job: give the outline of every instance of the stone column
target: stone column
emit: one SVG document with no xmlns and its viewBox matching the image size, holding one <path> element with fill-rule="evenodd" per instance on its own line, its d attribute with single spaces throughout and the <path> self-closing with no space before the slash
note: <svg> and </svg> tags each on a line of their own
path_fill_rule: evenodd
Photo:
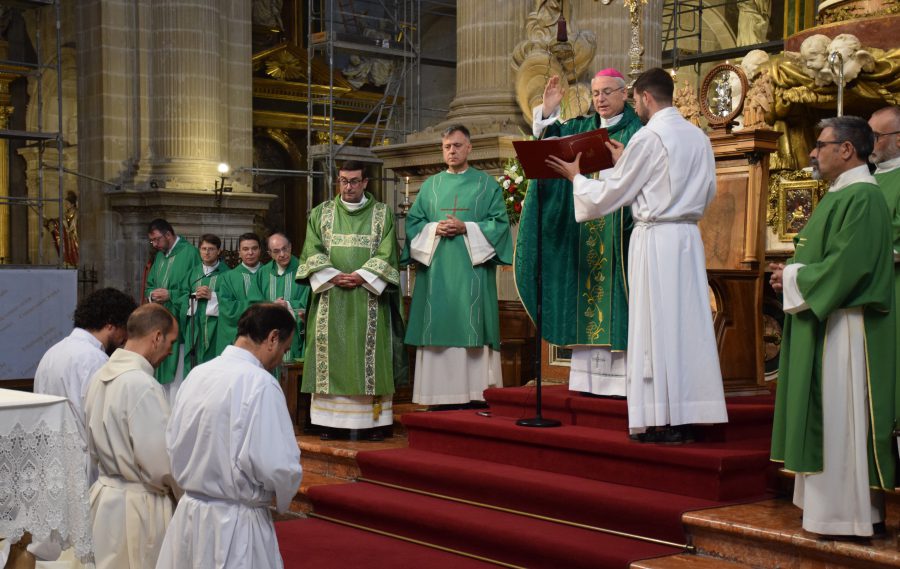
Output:
<svg viewBox="0 0 900 569">
<path fill-rule="evenodd" d="M 7 139 L 0 139 L 0 264 L 10 263 L 10 209 L 5 201 L 9 196 L 9 147 Z M 0 77 L 0 129 L 7 129 L 9 118 L 13 111 L 12 107 L 8 106 L 9 100 L 9 83 Z"/>
</svg>

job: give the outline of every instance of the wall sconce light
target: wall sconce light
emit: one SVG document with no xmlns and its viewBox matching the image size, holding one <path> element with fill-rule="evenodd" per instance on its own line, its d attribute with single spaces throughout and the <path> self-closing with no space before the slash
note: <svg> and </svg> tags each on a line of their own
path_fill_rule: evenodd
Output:
<svg viewBox="0 0 900 569">
<path fill-rule="evenodd" d="M 230 179 L 227 175 L 230 171 L 229 165 L 225 163 L 220 163 L 217 168 L 220 175 L 220 179 L 215 181 L 214 194 L 215 203 L 216 207 L 221 207 L 224 193 L 228 193 L 232 192 L 232 186 L 226 183 Z"/>
</svg>

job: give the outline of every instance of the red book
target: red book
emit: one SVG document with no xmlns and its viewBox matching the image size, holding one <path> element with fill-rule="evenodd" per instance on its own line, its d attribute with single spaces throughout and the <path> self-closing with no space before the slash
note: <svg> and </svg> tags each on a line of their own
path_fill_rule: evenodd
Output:
<svg viewBox="0 0 900 569">
<path fill-rule="evenodd" d="M 604 143 L 610 140 L 606 128 L 602 128 L 564 137 L 525 141 L 513 141 L 518 159 L 522 166 L 528 179 L 542 179 L 561 178 L 562 176 L 547 166 L 545 160 L 550 156 L 556 156 L 567 162 L 573 161 L 578 153 L 582 154 L 580 162 L 580 173 L 589 174 L 613 167 L 612 155 Z"/>
</svg>

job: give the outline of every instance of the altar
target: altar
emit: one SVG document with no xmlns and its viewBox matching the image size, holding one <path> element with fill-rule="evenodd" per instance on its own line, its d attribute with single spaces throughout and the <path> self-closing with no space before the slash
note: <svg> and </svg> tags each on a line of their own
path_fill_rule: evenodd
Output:
<svg viewBox="0 0 900 569">
<path fill-rule="evenodd" d="M 0 389 L 0 537 L 15 545 L 27 531 L 36 540 L 56 540 L 63 549 L 73 548 L 76 556 L 84 560 L 92 554 L 91 524 L 84 441 L 76 419 L 66 398 Z"/>
</svg>

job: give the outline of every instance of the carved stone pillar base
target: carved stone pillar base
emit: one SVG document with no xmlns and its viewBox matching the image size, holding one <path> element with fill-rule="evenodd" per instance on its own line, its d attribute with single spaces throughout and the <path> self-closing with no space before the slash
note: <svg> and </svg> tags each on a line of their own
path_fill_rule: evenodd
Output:
<svg viewBox="0 0 900 569">
<path fill-rule="evenodd" d="M 244 192 L 225 194 L 220 207 L 215 204 L 213 192 L 158 189 L 147 191 L 131 191 L 111 192 L 108 196 L 111 210 L 118 216 L 121 239 L 107 249 L 107 267 L 104 282 L 120 288 L 138 297 L 142 294 L 143 273 L 147 262 L 154 253 L 147 241 L 147 225 L 153 218 L 163 218 L 170 222 L 180 237 L 192 242 L 205 233 L 212 233 L 225 240 L 237 238 L 240 234 L 253 229 L 255 216 L 266 212 L 275 195 Z"/>
</svg>

